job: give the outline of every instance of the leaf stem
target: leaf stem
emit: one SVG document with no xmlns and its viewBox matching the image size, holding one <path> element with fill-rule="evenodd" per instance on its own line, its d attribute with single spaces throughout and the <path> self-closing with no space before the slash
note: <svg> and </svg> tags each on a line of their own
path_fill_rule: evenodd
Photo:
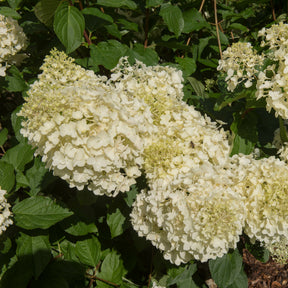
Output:
<svg viewBox="0 0 288 288">
<path fill-rule="evenodd" d="M 217 39 L 219 50 L 221 60 L 223 58 L 222 55 L 222 51 L 220 38 L 219 31 L 217 12 L 217 0 L 214 0 L 214 9 L 215 21 L 216 29 Z"/>
<path fill-rule="evenodd" d="M 148 39 L 149 23 L 149 8 L 146 8 L 145 21 L 145 35 L 144 48 L 147 48 L 148 44 Z"/>
<path fill-rule="evenodd" d="M 270 0 L 271 5 L 272 9 L 272 12 L 273 20 L 276 21 L 275 9 L 274 5 L 274 1 L 272 0 Z"/>
</svg>

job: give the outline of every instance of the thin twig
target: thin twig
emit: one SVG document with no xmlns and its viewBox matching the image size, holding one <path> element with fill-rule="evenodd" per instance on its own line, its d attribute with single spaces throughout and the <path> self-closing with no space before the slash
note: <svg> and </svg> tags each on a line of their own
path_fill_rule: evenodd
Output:
<svg viewBox="0 0 288 288">
<path fill-rule="evenodd" d="M 151 258 L 150 267 L 150 271 L 148 281 L 147 288 L 151 287 L 150 286 L 152 273 L 153 265 L 152 266 L 153 258 L 153 250 L 151 250 Z"/>
<path fill-rule="evenodd" d="M 92 42 L 87 33 L 85 29 L 83 33 L 85 39 L 89 46 L 90 44 L 91 46 Z M 83 9 L 83 5 L 81 1 L 81 0 L 78 1 L 80 10 L 81 12 Z"/>
<path fill-rule="evenodd" d="M 275 9 L 273 0 L 270 0 L 271 5 L 272 9 L 272 12 L 273 20 L 276 21 Z"/>
<path fill-rule="evenodd" d="M 221 60 L 222 58 L 222 51 L 220 38 L 219 29 L 218 23 L 217 10 L 217 0 L 214 0 L 214 7 L 215 21 L 216 29 L 217 39 L 219 50 Z"/>
<path fill-rule="evenodd" d="M 104 279 L 100 278 L 96 276 L 90 276 L 91 278 L 89 279 L 93 278 L 92 279 L 98 280 L 105 283 L 115 287 L 120 287 L 120 285 Z"/>
<path fill-rule="evenodd" d="M 202 0 L 200 7 L 198 11 L 201 12 L 203 8 L 205 1 L 206 0 Z"/>
<path fill-rule="evenodd" d="M 146 9 L 145 22 L 145 35 L 144 48 L 147 48 L 148 44 L 148 40 L 149 24 L 149 8 Z"/>
</svg>

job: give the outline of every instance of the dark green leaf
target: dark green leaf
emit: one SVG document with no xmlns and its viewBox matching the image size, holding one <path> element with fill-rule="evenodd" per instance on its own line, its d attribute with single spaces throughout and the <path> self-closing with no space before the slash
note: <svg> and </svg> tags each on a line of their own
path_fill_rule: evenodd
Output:
<svg viewBox="0 0 288 288">
<path fill-rule="evenodd" d="M 279 117 L 279 124 L 280 132 L 280 136 L 282 143 L 284 143 L 288 142 L 288 140 L 286 128 L 284 125 L 284 123 L 283 119 L 279 116 L 278 119 Z"/>
<path fill-rule="evenodd" d="M 184 21 L 181 9 L 177 6 L 166 3 L 161 6 L 160 14 L 167 25 L 169 30 L 175 34 L 177 38 L 179 37 L 184 27 Z"/>
<path fill-rule="evenodd" d="M 195 72 L 197 67 L 196 64 L 196 63 L 193 58 L 186 57 L 182 58 L 180 57 L 176 57 L 175 60 L 181 67 L 181 69 L 183 72 L 183 76 L 185 77 L 189 76 Z"/>
<path fill-rule="evenodd" d="M 137 4 L 134 1 L 130 0 L 98 0 L 97 3 L 99 5 L 103 6 L 119 8 L 120 7 L 126 7 L 133 10 L 137 8 Z"/>
<path fill-rule="evenodd" d="M 94 233 L 98 232 L 98 230 L 95 224 L 96 223 L 90 223 L 88 224 L 84 222 L 80 221 L 80 220 L 77 216 L 73 215 L 75 216 L 70 217 L 67 219 L 63 221 L 62 220 L 61 226 L 64 227 L 65 231 L 66 232 L 71 235 L 78 236 L 82 236 L 87 235 L 90 233 Z"/>
<path fill-rule="evenodd" d="M 202 98 L 206 97 L 205 96 L 205 87 L 200 81 L 193 77 L 189 77 L 187 78 L 196 94 L 198 96 Z"/>
<path fill-rule="evenodd" d="M 0 146 L 3 146 L 7 139 L 8 134 L 8 130 L 9 129 L 5 128 L 1 130 L 0 135 Z"/>
<path fill-rule="evenodd" d="M 68 3 L 64 3 L 58 8 L 55 14 L 54 19 L 54 30 L 57 36 L 66 48 L 66 53 L 68 54 L 72 52 L 78 48 L 81 44 L 84 30 L 85 26 L 85 22 L 84 17 L 81 13 L 77 8 L 73 6 L 69 6 Z"/>
<path fill-rule="evenodd" d="M 160 6 L 163 2 L 165 0 L 146 0 L 146 4 L 145 7 L 147 8 Z"/>
<path fill-rule="evenodd" d="M 18 189 L 23 188 L 29 187 L 29 183 L 26 177 L 22 172 L 18 171 L 16 174 L 16 186 L 15 190 L 17 191 Z"/>
<path fill-rule="evenodd" d="M 126 192 L 126 194 L 124 199 L 126 203 L 129 207 L 132 207 L 132 205 L 134 202 L 136 198 L 136 196 L 138 192 L 137 186 L 136 185 L 132 185 L 130 191 Z"/>
<path fill-rule="evenodd" d="M 234 113 L 234 120 L 230 127 L 234 137 L 233 142 L 233 147 L 231 153 L 231 155 L 242 153 L 248 155 L 253 151 L 258 139 L 257 122 L 258 122 L 256 114 L 250 111 L 251 112 L 244 112 L 246 113 L 241 115 Z"/>
<path fill-rule="evenodd" d="M 86 8 L 81 11 L 83 14 L 85 18 L 86 25 L 89 31 L 96 31 L 101 27 L 110 23 L 113 23 L 113 18 L 109 15 L 104 13 L 98 9 L 96 8 L 88 7 L 90 8 Z"/>
<path fill-rule="evenodd" d="M 29 195 L 33 196 L 37 194 L 37 193 L 41 191 L 41 187 L 42 181 L 43 181 L 45 176 L 48 172 L 49 171 L 45 168 L 45 164 L 39 159 L 41 158 L 35 158 L 34 161 L 34 165 L 26 171 L 26 178 L 29 184 L 29 187 L 32 189 L 29 191 Z"/>
<path fill-rule="evenodd" d="M 17 171 L 23 171 L 25 167 L 25 165 L 32 161 L 33 159 L 33 155 L 34 153 L 30 145 L 23 143 L 19 143 L 19 144 L 13 147 L 6 152 L 2 159 L 4 161 L 8 163 L 13 165 L 14 169 Z"/>
<path fill-rule="evenodd" d="M 9 4 L 11 8 L 15 9 L 19 7 L 19 4 L 23 1 L 21 0 L 8 0 L 8 4 Z"/>
<path fill-rule="evenodd" d="M 28 88 L 28 86 L 23 78 L 23 76 L 19 70 L 14 66 L 12 66 L 9 70 L 9 74 L 12 74 L 12 76 L 6 76 L 6 78 L 4 78 L 8 81 L 8 85 L 7 90 L 10 92 L 22 92 L 27 90 Z"/>
<path fill-rule="evenodd" d="M 47 26 L 52 26 L 55 13 L 60 3 L 61 3 L 60 0 L 41 0 L 36 4 L 34 8 L 34 12 L 37 18 L 43 23 Z"/>
<path fill-rule="evenodd" d="M 206 21 L 200 12 L 195 8 L 189 10 L 187 10 L 183 12 L 184 26 L 182 33 L 189 33 L 193 31 L 198 31 L 203 28 L 210 28 L 210 24 Z"/>
<path fill-rule="evenodd" d="M 95 65 L 102 65 L 106 68 L 110 70 L 114 68 L 118 63 L 119 59 L 127 53 L 128 47 L 115 40 L 109 40 L 106 42 L 100 42 L 97 46 L 91 45 L 91 57 Z"/>
<path fill-rule="evenodd" d="M 122 24 L 124 29 L 130 30 L 133 31 L 138 32 L 138 24 L 136 23 L 130 22 L 124 19 L 118 19 L 118 21 L 117 22 Z"/>
<path fill-rule="evenodd" d="M 133 48 L 129 50 L 129 56 L 140 61 L 149 66 L 154 65 L 156 65 L 158 62 L 158 55 L 156 51 L 154 49 L 150 48 L 145 48 L 144 45 L 137 43 L 136 43 Z"/>
<path fill-rule="evenodd" d="M 177 287 L 182 288 L 196 288 L 198 287 L 193 280 L 192 277 L 197 270 L 197 265 L 195 264 L 193 264 L 188 266 L 188 269 L 186 269 L 175 277 L 173 278 L 168 279 L 167 284 L 169 286 L 175 284 L 177 284 Z"/>
<path fill-rule="evenodd" d="M 20 232 L 20 237 L 16 240 L 17 244 L 16 256 L 21 257 L 27 256 L 31 257 L 34 274 L 36 280 L 48 264 L 52 256 L 50 250 L 49 235 L 30 236 Z"/>
<path fill-rule="evenodd" d="M 14 9 L 7 7 L 0 7 L 0 14 L 4 15 L 4 16 L 13 18 L 14 19 L 19 20 L 21 17 L 21 15 L 17 13 Z"/>
<path fill-rule="evenodd" d="M 125 221 L 126 218 L 125 217 L 121 212 L 119 208 L 117 208 L 115 212 L 107 215 L 107 223 L 109 227 L 112 239 L 122 234 L 123 232 L 123 225 Z"/>
<path fill-rule="evenodd" d="M 12 112 L 11 117 L 12 126 L 15 134 L 16 139 L 20 142 L 25 142 L 25 139 L 20 132 L 20 131 L 22 127 L 21 123 L 23 119 L 23 117 L 16 116 L 18 115 L 16 114 L 20 111 L 22 107 L 20 106 L 19 106 Z"/>
<path fill-rule="evenodd" d="M 46 229 L 60 221 L 72 215 L 74 213 L 67 209 L 62 207 L 54 202 L 53 200 L 47 197 L 39 196 L 28 198 L 16 204 L 12 209 L 16 220 L 16 225 L 22 228 L 27 229 L 35 229 L 37 228 Z"/>
<path fill-rule="evenodd" d="M 227 287 L 228 288 L 248 288 L 248 278 L 242 266 L 242 268 L 240 272 L 232 284 Z"/>
<path fill-rule="evenodd" d="M 238 276 L 242 268 L 242 258 L 237 248 L 234 251 L 223 256 L 223 257 L 212 260 L 209 261 L 209 267 L 211 274 L 212 278 L 220 288 L 226 288 L 234 282 Z"/>
<path fill-rule="evenodd" d="M 120 285 L 122 281 L 122 278 L 126 273 L 123 263 L 119 255 L 117 255 L 116 251 L 111 251 L 105 258 L 101 266 L 101 272 L 96 274 L 97 277 L 107 280 L 116 284 Z M 97 287 L 102 288 L 110 288 L 111 286 L 106 284 L 106 283 L 100 281 L 96 281 L 97 283 Z"/>
<path fill-rule="evenodd" d="M 240 30 L 244 32 L 248 32 L 249 30 L 247 27 L 239 23 L 233 23 L 228 27 L 231 29 L 235 29 Z"/>
<path fill-rule="evenodd" d="M 77 241 L 76 246 L 76 253 L 80 261 L 84 264 L 94 267 L 96 267 L 100 260 L 101 254 L 101 245 L 99 241 L 96 237 L 92 236 L 92 238 L 80 241 Z"/>
<path fill-rule="evenodd" d="M 0 187 L 8 192 L 10 192 L 14 186 L 15 182 L 15 178 L 14 169 L 12 165 L 1 160 L 0 161 Z"/>
<path fill-rule="evenodd" d="M 0 284 L 0 288 L 27 288 L 28 284 L 33 276 L 33 268 L 31 258 L 32 256 L 22 258 L 18 260 L 15 255 L 16 262 L 11 265 L 7 271 L 6 271 L 1 279 Z"/>
</svg>

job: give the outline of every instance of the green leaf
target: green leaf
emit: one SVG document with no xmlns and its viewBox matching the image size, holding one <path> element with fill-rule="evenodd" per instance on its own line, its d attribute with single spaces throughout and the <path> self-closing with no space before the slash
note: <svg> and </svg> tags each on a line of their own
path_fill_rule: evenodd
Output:
<svg viewBox="0 0 288 288">
<path fill-rule="evenodd" d="M 180 57 L 176 57 L 175 60 L 181 67 L 181 69 L 183 72 L 183 76 L 185 77 L 189 76 L 195 72 L 197 67 L 196 64 L 195 60 L 192 58 L 186 57 L 182 58 Z M 203 85 L 202 82 L 201 84 Z"/>
<path fill-rule="evenodd" d="M 123 265 L 123 262 L 119 255 L 117 255 L 116 251 L 111 251 L 105 258 L 101 266 L 101 272 L 96 274 L 97 277 L 104 279 L 119 285 L 122 283 L 122 278 L 126 273 L 125 269 Z M 97 280 L 97 287 L 102 288 L 110 288 L 111 286 L 103 282 Z"/>
<path fill-rule="evenodd" d="M 146 0 L 146 3 L 145 8 L 155 7 L 160 6 L 163 2 L 165 0 Z"/>
<path fill-rule="evenodd" d="M 74 262 L 81 263 L 78 258 L 76 252 L 76 244 L 73 243 L 65 239 L 65 240 L 60 243 L 60 248 L 62 253 L 63 253 L 65 260 L 73 261 Z"/>
<path fill-rule="evenodd" d="M 156 65 L 158 62 L 158 58 L 159 58 L 157 53 L 154 49 L 150 48 L 145 48 L 144 45 L 137 43 L 136 43 L 133 48 L 129 50 L 129 59 L 130 61 L 131 57 L 140 61 L 149 66 Z"/>
<path fill-rule="evenodd" d="M 65 4 L 60 5 L 55 14 L 54 19 L 54 30 L 57 36 L 66 48 L 66 53 L 69 54 L 75 50 L 81 45 L 82 41 L 82 37 L 84 32 L 85 26 L 85 22 L 84 17 L 81 13 L 77 8 L 73 6 L 69 6 L 68 3 L 63 3 Z"/>
<path fill-rule="evenodd" d="M 37 18 L 43 23 L 47 26 L 52 26 L 55 13 L 60 3 L 61 3 L 60 0 L 41 0 L 36 4 L 34 8 L 34 12 Z"/>
<path fill-rule="evenodd" d="M 124 29 L 130 30 L 133 31 L 138 32 L 138 24 L 136 23 L 131 22 L 124 19 L 118 19 L 118 21 L 117 22 L 122 24 Z"/>
<path fill-rule="evenodd" d="M 22 74 L 18 69 L 16 66 L 12 66 L 9 70 L 9 74 L 12 74 L 12 76 L 7 76 L 4 78 L 8 81 L 8 85 L 7 90 L 10 92 L 22 92 L 27 90 L 28 88 L 28 86 L 25 81 Z"/>
<path fill-rule="evenodd" d="M 19 143 L 19 144 L 9 149 L 2 158 L 2 160 L 8 163 L 13 165 L 14 169 L 17 171 L 23 171 L 25 167 L 25 165 L 32 161 L 33 159 L 33 155 L 34 153 L 30 145 L 23 143 Z"/>
<path fill-rule="evenodd" d="M 288 140 L 286 128 L 284 124 L 284 122 L 282 118 L 283 117 L 278 116 L 279 121 L 280 135 L 280 136 L 282 143 L 284 143 L 288 142 Z"/>
<path fill-rule="evenodd" d="M 17 13 L 14 9 L 7 7 L 0 7 L 0 14 L 1 14 L 7 17 L 10 17 L 17 20 L 21 19 L 21 15 Z"/>
<path fill-rule="evenodd" d="M 22 228 L 27 229 L 38 229 L 36 228 L 46 229 L 50 227 L 60 221 L 72 215 L 74 213 L 67 209 L 62 207 L 54 202 L 51 198 L 40 196 L 33 196 L 35 197 L 28 198 L 16 204 L 12 209 L 15 217 L 16 225 Z"/>
<path fill-rule="evenodd" d="M 172 5 L 168 3 L 164 3 L 161 7 L 160 13 L 159 14 L 167 25 L 169 30 L 175 34 L 177 38 L 180 36 L 182 31 L 184 27 L 184 21 L 181 9 L 177 6 Z"/>
<path fill-rule="evenodd" d="M 26 142 L 26 139 L 24 138 L 20 132 L 20 131 L 22 127 L 21 123 L 23 119 L 23 117 L 21 117 L 17 116 L 17 113 L 21 110 L 22 106 L 18 106 L 12 113 L 11 115 L 11 119 L 12 125 L 15 135 L 16 139 L 20 142 Z"/>
<path fill-rule="evenodd" d="M 125 221 L 126 218 L 125 217 L 121 212 L 119 208 L 117 208 L 115 212 L 107 215 L 107 223 L 109 227 L 112 239 L 122 234 L 123 232 L 123 225 Z"/>
<path fill-rule="evenodd" d="M 242 258 L 237 248 L 234 251 L 214 260 L 210 260 L 208 264 L 209 264 L 209 268 L 211 273 L 212 278 L 218 286 L 222 288 L 226 288 L 234 282 L 238 276 L 242 268 Z"/>
<path fill-rule="evenodd" d="M 6 128 L 5 128 L 1 130 L 0 135 L 0 146 L 3 146 L 4 144 L 7 140 L 8 133 L 8 129 Z"/>
<path fill-rule="evenodd" d="M 85 18 L 86 26 L 89 31 L 96 31 L 101 27 L 110 23 L 113 23 L 113 18 L 109 15 L 104 13 L 98 9 L 96 8 L 88 7 L 90 8 L 86 8 L 81 11 Z"/>
<path fill-rule="evenodd" d="M 100 42 L 97 46 L 91 45 L 91 57 L 93 61 L 94 65 L 102 65 L 106 68 L 110 70 L 112 69 L 117 65 L 120 58 L 125 55 L 128 50 L 128 47 L 115 40 L 109 40 L 106 42 Z"/>
<path fill-rule="evenodd" d="M 14 168 L 12 165 L 1 160 L 0 163 L 0 187 L 8 192 L 10 192 L 14 186 L 15 182 L 15 179 Z"/>
<path fill-rule="evenodd" d="M 29 195 L 34 196 L 39 192 L 41 191 L 41 185 L 43 181 L 45 176 L 48 172 L 48 171 L 45 167 L 45 165 L 41 160 L 39 157 L 34 159 L 34 165 L 26 171 L 26 178 L 29 184 L 29 187 L 32 189 L 29 191 Z"/>
<path fill-rule="evenodd" d="M 18 171 L 16 174 L 16 186 L 15 190 L 17 191 L 18 189 L 23 188 L 29 187 L 29 183 L 26 177 L 22 172 Z"/>
<path fill-rule="evenodd" d="M 242 153 L 247 155 L 253 152 L 256 142 L 257 144 L 258 138 L 257 124 L 258 120 L 256 114 L 248 111 L 241 115 L 237 113 L 233 113 L 234 120 L 230 127 L 230 128 L 233 133 L 234 138 L 233 139 L 233 147 L 231 153 L 231 155 Z"/>
<path fill-rule="evenodd" d="M 96 237 L 92 236 L 92 238 L 76 242 L 76 254 L 81 262 L 84 264 L 94 267 L 96 267 L 100 260 L 101 254 L 101 245 L 99 241 Z"/>
<path fill-rule="evenodd" d="M 130 0 L 98 0 L 97 3 L 99 5 L 103 6 L 119 8 L 120 7 L 128 8 L 132 10 L 134 10 L 137 8 L 137 4 L 134 1 Z"/>
<path fill-rule="evenodd" d="M 84 222 L 80 221 L 80 219 L 75 215 L 73 215 L 73 216 L 61 222 L 61 226 L 64 228 L 65 232 L 71 235 L 76 236 L 84 236 L 89 234 L 90 233 L 97 233 L 98 231 L 97 227 L 96 227 L 95 223 L 90 223 L 88 224 Z"/>
<path fill-rule="evenodd" d="M 195 264 L 191 264 L 193 265 L 189 265 L 187 269 L 186 269 L 175 277 L 173 278 L 169 278 L 167 282 L 167 286 L 173 285 L 175 284 L 180 288 L 196 288 L 198 287 L 193 280 L 192 277 L 197 270 L 197 265 Z"/>
<path fill-rule="evenodd" d="M 22 257 L 26 256 L 31 257 L 32 264 L 35 278 L 37 279 L 42 272 L 48 264 L 52 256 L 50 250 L 49 235 L 30 236 L 26 234 L 20 232 L 20 237 L 16 240 L 17 246 L 16 254 L 18 257 Z"/>
<path fill-rule="evenodd" d="M 232 23 L 229 27 L 230 29 L 234 29 L 243 31 L 244 32 L 248 32 L 249 30 L 247 27 L 239 23 Z"/>
<path fill-rule="evenodd" d="M 4 274 L 1 278 L 0 285 L 1 288 L 27 288 L 31 279 L 32 278 L 34 273 L 31 258 L 32 256 L 21 258 L 19 259 L 15 256 L 16 263 L 11 264 L 11 266 Z"/>
<path fill-rule="evenodd" d="M 138 195 L 138 190 L 136 185 L 134 185 L 136 184 L 132 185 L 130 191 L 126 192 L 125 194 L 126 194 L 124 199 L 126 203 L 129 206 L 127 207 L 132 207 L 133 204 L 136 198 L 137 193 Z"/>
<path fill-rule="evenodd" d="M 23 1 L 21 0 L 8 0 L 8 4 L 9 4 L 11 8 L 15 9 L 19 7 L 19 4 Z"/>
<path fill-rule="evenodd" d="M 198 31 L 204 28 L 210 28 L 210 25 L 205 19 L 199 11 L 195 8 L 189 10 L 187 10 L 183 12 L 184 26 L 182 33 L 189 33 L 193 31 Z"/>
<path fill-rule="evenodd" d="M 233 283 L 226 288 L 248 288 L 248 278 L 242 266 L 242 268 L 240 272 L 236 278 L 235 279 Z"/>
<path fill-rule="evenodd" d="M 189 77 L 187 78 L 192 87 L 196 94 L 198 96 L 202 98 L 206 97 L 205 96 L 205 86 L 199 81 L 195 78 L 193 77 Z"/>
</svg>

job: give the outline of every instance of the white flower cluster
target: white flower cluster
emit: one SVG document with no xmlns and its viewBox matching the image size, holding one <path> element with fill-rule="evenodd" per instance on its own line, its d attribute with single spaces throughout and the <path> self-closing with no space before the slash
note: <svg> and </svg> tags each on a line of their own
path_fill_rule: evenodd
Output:
<svg viewBox="0 0 288 288">
<path fill-rule="evenodd" d="M 193 169 L 187 173 L 180 175 L 172 181 L 168 187 L 162 184 L 162 181 L 155 181 L 151 186 L 149 191 L 143 191 L 137 196 L 131 216 L 133 225 L 140 236 L 145 236 L 149 240 L 158 248 L 164 252 L 164 258 L 169 260 L 177 265 L 196 259 L 202 262 L 222 256 L 227 253 L 230 248 L 235 248 L 243 229 L 245 217 L 244 200 L 240 191 L 234 188 L 231 182 L 231 177 L 222 169 L 208 164 L 197 169 Z"/>
<path fill-rule="evenodd" d="M 106 84 L 106 78 L 97 76 L 91 71 L 87 71 L 76 64 L 62 52 L 55 50 L 46 59 L 42 67 L 43 72 L 28 92 L 27 100 L 19 114 L 27 119 L 22 122 L 21 133 L 28 138 L 29 142 L 33 147 L 37 147 L 36 154 L 40 154 L 47 167 L 53 170 L 55 176 L 59 176 L 70 184 L 70 187 L 81 189 L 86 185 L 97 195 L 103 195 L 116 196 L 119 191 L 126 192 L 140 174 L 140 169 L 143 161 L 142 157 L 143 145 L 142 138 L 148 137 L 155 129 L 149 108 L 143 101 L 136 99 L 132 102 L 123 91 Z"/>
<path fill-rule="evenodd" d="M 228 85 L 227 89 L 230 91 L 234 91 L 238 84 L 245 81 L 244 86 L 247 88 L 252 86 L 252 82 L 257 72 L 257 66 L 261 66 L 264 59 L 263 55 L 257 55 L 257 52 L 253 48 L 250 43 L 238 42 L 239 43 L 234 43 L 223 52 L 223 59 L 219 60 L 219 64 L 216 70 L 223 70 L 228 75 L 225 79 Z"/>
<path fill-rule="evenodd" d="M 15 55 L 21 50 L 26 48 L 27 43 L 27 39 L 23 31 L 22 27 L 19 26 L 17 21 L 10 17 L 6 17 L 0 14 L 0 76 L 6 76 L 5 70 L 12 64 L 16 64 L 23 59 L 23 55 Z"/>
<path fill-rule="evenodd" d="M 274 157 L 264 158 L 256 160 L 249 156 L 237 156 L 232 157 L 230 164 L 235 178 L 238 182 L 236 185 L 242 189 L 242 193 L 245 198 L 245 203 L 246 217 L 245 221 L 244 232 L 249 236 L 252 241 L 258 240 L 266 245 L 280 241 L 282 237 L 288 238 L 288 166 L 282 161 Z"/>
<path fill-rule="evenodd" d="M 12 214 L 9 209 L 10 207 L 10 205 L 7 201 L 5 197 L 6 191 L 1 189 L 1 186 L 0 188 L 0 236 L 7 228 L 7 227 L 14 223 L 13 222 L 11 219 L 12 215 Z"/>
<path fill-rule="evenodd" d="M 264 28 L 258 32 L 258 37 L 265 37 L 261 44 L 262 47 L 268 46 L 268 50 L 260 55 L 251 47 L 250 43 L 236 43 L 223 52 L 223 59 L 219 61 L 218 70 L 221 70 L 227 74 L 225 79 L 228 86 L 228 90 L 233 91 L 239 83 L 247 79 L 245 83 L 245 87 L 248 88 L 252 86 L 254 79 L 256 83 L 256 95 L 255 93 L 256 99 L 265 98 L 267 111 L 275 110 L 276 117 L 280 116 L 284 119 L 288 119 L 288 31 L 288 24 L 281 23 L 272 25 L 269 29 Z M 265 61 L 270 64 L 267 67 L 264 65 Z"/>
</svg>

